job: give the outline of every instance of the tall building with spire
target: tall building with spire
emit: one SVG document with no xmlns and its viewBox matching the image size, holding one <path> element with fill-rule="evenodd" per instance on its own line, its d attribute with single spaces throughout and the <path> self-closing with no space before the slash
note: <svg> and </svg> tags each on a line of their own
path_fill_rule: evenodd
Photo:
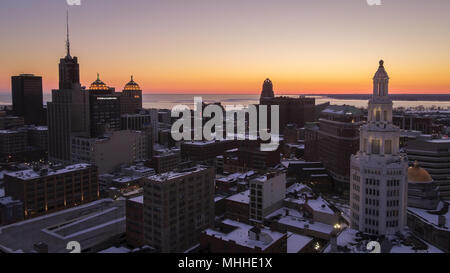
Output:
<svg viewBox="0 0 450 273">
<path fill-rule="evenodd" d="M 89 122 L 89 95 L 87 91 L 82 88 L 80 82 L 78 58 L 70 56 L 69 24 L 68 13 L 66 19 L 67 29 L 66 56 L 60 59 L 59 70 L 59 90 L 52 90 L 52 102 L 48 102 L 48 114 L 47 114 L 49 134 L 49 161 L 56 163 L 70 164 L 71 156 L 70 146 L 72 136 L 89 136 L 90 127 Z"/>
<path fill-rule="evenodd" d="M 69 22 L 68 11 L 66 17 L 66 30 L 67 34 L 66 47 L 66 56 L 60 59 L 59 68 L 59 88 L 60 90 L 77 88 L 81 88 L 80 81 L 80 77 L 78 59 L 77 57 L 72 57 L 70 51 L 70 45 L 69 26 Z"/>
<path fill-rule="evenodd" d="M 350 195 L 351 217 L 351 224 L 353 228 L 363 232 L 375 235 L 382 235 L 393 234 L 403 229 L 406 225 L 408 189 L 407 178 L 408 161 L 405 155 L 400 154 L 399 145 L 400 129 L 392 124 L 392 115 L 393 103 L 388 93 L 389 77 L 384 67 L 384 62 L 381 60 L 377 71 L 373 79 L 373 95 L 369 102 L 367 124 L 362 126 L 360 130 L 360 151 L 351 157 Z"/>
</svg>

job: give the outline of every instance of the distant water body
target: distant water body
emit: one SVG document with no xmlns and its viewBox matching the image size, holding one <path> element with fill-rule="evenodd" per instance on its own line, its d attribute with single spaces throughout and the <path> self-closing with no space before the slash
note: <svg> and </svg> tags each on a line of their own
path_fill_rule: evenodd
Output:
<svg viewBox="0 0 450 273">
<path fill-rule="evenodd" d="M 224 105 L 239 105 L 246 106 L 250 104 L 255 104 L 259 103 L 260 94 L 203 94 L 199 95 L 191 94 L 143 94 L 143 104 L 144 108 L 172 109 L 173 106 L 178 105 L 185 105 L 192 108 L 196 96 L 201 97 L 205 103 L 209 103 L 220 102 Z M 437 107 L 445 109 L 450 108 L 450 95 L 443 95 L 440 97 L 433 96 L 431 101 L 428 97 L 424 100 L 419 100 L 415 97 L 411 98 L 406 95 L 394 95 L 394 107 L 402 107 L 407 108 L 421 106 L 426 108 Z M 316 104 L 319 104 L 329 102 L 334 105 L 349 105 L 361 108 L 366 108 L 368 103 L 367 100 L 369 96 L 367 95 L 341 95 L 337 96 L 333 95 L 328 96 L 326 95 L 312 95 L 308 97 L 316 97 Z M 11 105 L 11 94 L 0 94 L 0 105 Z M 44 103 L 51 101 L 51 94 L 44 94 Z M 299 97 L 294 95 L 286 95 L 290 97 Z"/>
</svg>

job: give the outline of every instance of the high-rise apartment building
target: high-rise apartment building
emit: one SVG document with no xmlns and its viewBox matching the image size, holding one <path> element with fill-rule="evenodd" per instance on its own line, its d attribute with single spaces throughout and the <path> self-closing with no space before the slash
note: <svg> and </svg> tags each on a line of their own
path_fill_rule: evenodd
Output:
<svg viewBox="0 0 450 273">
<path fill-rule="evenodd" d="M 155 248 L 157 251 L 165 253 L 182 253 L 192 247 L 199 243 L 199 237 L 202 231 L 213 226 L 214 218 L 214 190 L 215 170 L 212 168 L 199 166 L 192 168 L 148 177 L 144 186 L 144 229 L 145 243 Z"/>
<path fill-rule="evenodd" d="M 22 75 L 12 77 L 12 94 L 13 110 L 13 114 L 24 118 L 25 124 L 32 125 L 30 124 L 39 125 L 44 123 L 43 100 L 42 77 L 31 74 L 20 74 Z"/>
<path fill-rule="evenodd" d="M 374 88 L 373 97 L 369 100 L 368 117 L 368 123 L 360 128 L 360 151 L 351 157 L 351 177 L 350 190 L 351 224 L 352 228 L 371 234 L 378 235 L 394 234 L 406 227 L 408 188 L 407 174 L 408 164 L 406 156 L 399 153 L 399 145 L 400 129 L 392 124 L 392 113 L 393 103 L 388 93 L 389 78 L 384 66 L 384 62 L 380 60 L 380 65 L 373 79 Z"/>
</svg>

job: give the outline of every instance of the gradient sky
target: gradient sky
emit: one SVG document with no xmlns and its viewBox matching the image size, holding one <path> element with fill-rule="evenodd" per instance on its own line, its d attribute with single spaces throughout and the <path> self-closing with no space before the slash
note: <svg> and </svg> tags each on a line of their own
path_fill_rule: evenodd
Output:
<svg viewBox="0 0 450 273">
<path fill-rule="evenodd" d="M 368 6 L 365 0 L 81 0 L 83 5 L 70 7 L 72 55 L 79 56 L 82 84 L 89 86 L 99 72 L 104 82 L 120 91 L 132 73 L 146 93 L 260 93 L 263 80 L 268 77 L 272 79 L 276 93 L 371 93 L 371 79 L 377 68 L 379 58 L 383 58 L 391 78 L 391 93 L 450 93 L 450 0 L 382 0 L 382 6 Z M 65 55 L 65 12 L 68 7 L 65 0 L 0 0 L 0 92 L 10 92 L 10 76 L 22 73 L 32 73 L 43 76 L 45 93 L 57 87 L 57 65 L 59 58 Z"/>
</svg>

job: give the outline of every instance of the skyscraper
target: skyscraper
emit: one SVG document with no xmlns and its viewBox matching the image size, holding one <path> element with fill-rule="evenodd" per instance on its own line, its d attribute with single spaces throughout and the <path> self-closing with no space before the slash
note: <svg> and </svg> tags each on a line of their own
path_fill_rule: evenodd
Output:
<svg viewBox="0 0 450 273">
<path fill-rule="evenodd" d="M 120 104 L 120 94 L 114 92 L 114 89 L 109 87 L 100 80 L 99 73 L 96 81 L 92 83 L 89 89 L 90 103 L 90 113 L 91 137 L 99 137 L 108 131 L 116 131 L 121 129 Z"/>
<path fill-rule="evenodd" d="M 363 112 L 356 107 L 345 105 L 341 106 L 335 105 L 331 105 L 321 112 L 318 126 L 316 128 L 318 144 L 318 150 L 308 149 L 308 153 L 311 152 L 317 154 L 318 158 L 329 172 L 335 183 L 335 188 L 348 196 L 350 169 L 350 157 L 359 150 L 359 133 L 360 127 L 364 124 L 363 119 Z M 312 140 L 309 136 L 305 142 L 305 146 L 314 145 L 314 137 Z M 312 129 L 308 129 L 308 133 L 311 132 Z"/>
<path fill-rule="evenodd" d="M 52 162 L 65 163 L 70 163 L 70 159 L 71 153 L 70 148 L 71 136 L 89 136 L 89 93 L 81 88 L 79 72 L 78 58 L 70 56 L 69 25 L 67 15 L 67 29 L 66 56 L 60 60 L 59 69 L 59 84 L 60 90 L 52 90 L 52 102 L 48 102 L 48 116 L 47 114 L 49 133 L 49 160 Z"/>
<path fill-rule="evenodd" d="M 12 91 L 13 111 L 15 115 L 23 117 L 26 124 L 30 125 L 31 124 L 40 125 L 43 121 L 43 100 L 42 77 L 31 74 L 20 74 L 22 75 L 12 77 Z"/>
<path fill-rule="evenodd" d="M 66 45 L 66 53 L 67 53 L 65 57 L 60 59 L 59 68 L 59 90 L 68 90 L 72 89 L 81 88 L 80 81 L 80 77 L 78 59 L 77 57 L 72 57 L 70 54 L 70 44 L 69 27 L 68 12 L 67 14 L 66 21 L 67 33 L 66 31 L 67 36 Z"/>
<path fill-rule="evenodd" d="M 407 175 L 408 162 L 406 156 L 399 153 L 399 145 L 400 129 L 392 124 L 392 113 L 393 103 L 388 94 L 389 77 L 384 67 L 384 62 L 381 60 L 373 81 L 374 88 L 373 97 L 369 100 L 368 123 L 360 128 L 360 151 L 351 158 L 350 198 L 351 212 L 351 224 L 353 228 L 371 234 L 380 235 L 393 234 L 403 229 L 406 225 L 408 188 Z"/>
<path fill-rule="evenodd" d="M 134 77 L 132 76 L 131 75 L 131 80 L 125 86 L 122 92 L 121 97 L 121 103 L 120 101 L 121 107 L 121 113 L 122 115 L 127 114 L 134 114 L 141 110 L 142 108 L 142 91 L 139 85 L 134 81 Z"/>
</svg>

